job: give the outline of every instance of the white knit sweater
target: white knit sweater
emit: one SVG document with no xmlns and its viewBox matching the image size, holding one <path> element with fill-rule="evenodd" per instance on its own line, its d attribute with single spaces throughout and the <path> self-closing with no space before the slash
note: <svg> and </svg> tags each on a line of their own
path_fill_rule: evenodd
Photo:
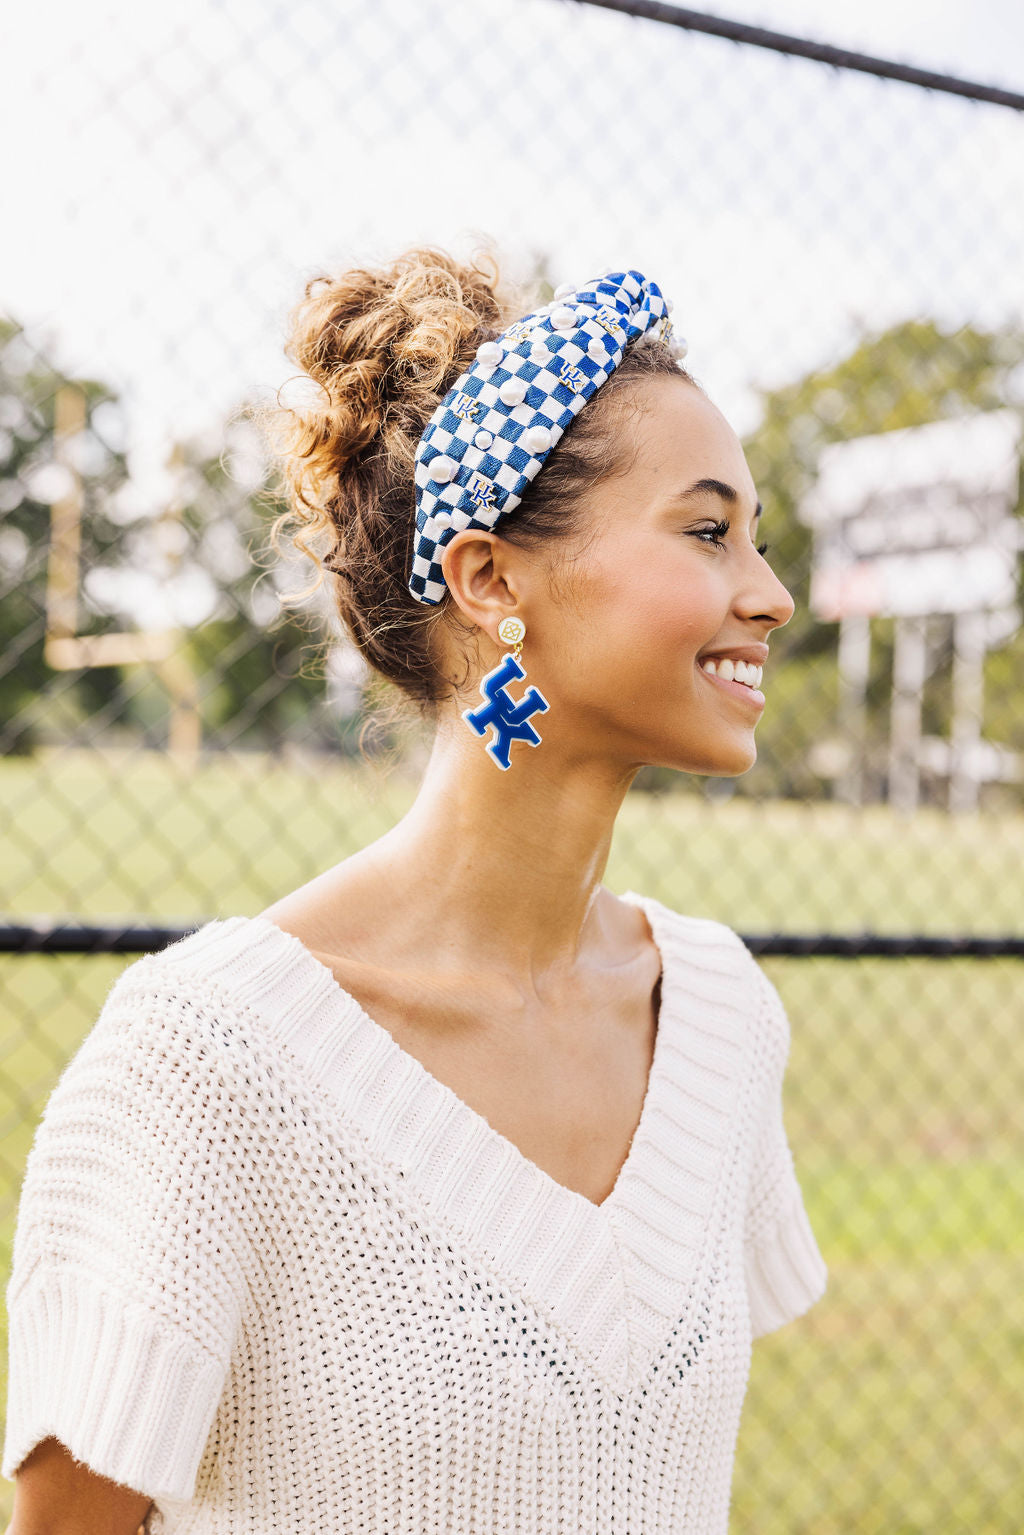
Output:
<svg viewBox="0 0 1024 1535">
<path fill-rule="evenodd" d="M 395 1042 L 299 941 L 262 917 L 215 921 L 125 969 L 50 1099 L 27 1162 L 9 1291 L 10 1371 L 3 1474 L 9 1478 L 39 1438 L 53 1434 L 96 1471 L 155 1499 L 150 1529 L 185 1535 L 726 1535 L 735 1445 L 753 1338 L 803 1313 L 825 1292 L 827 1273 L 803 1206 L 780 1109 L 790 1027 L 774 989 L 732 930 L 629 893 L 647 914 L 663 960 L 661 1012 L 643 1114 L 613 1192 L 600 1206 L 558 1184 Z"/>
</svg>

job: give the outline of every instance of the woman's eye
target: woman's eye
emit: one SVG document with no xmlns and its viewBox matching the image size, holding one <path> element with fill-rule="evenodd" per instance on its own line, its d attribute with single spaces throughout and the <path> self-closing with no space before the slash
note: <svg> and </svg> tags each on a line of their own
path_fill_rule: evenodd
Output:
<svg viewBox="0 0 1024 1535">
<path fill-rule="evenodd" d="M 717 546 L 721 544 L 729 530 L 730 524 L 728 520 L 724 520 L 710 528 L 695 530 L 694 536 L 711 544 Z"/>
<path fill-rule="evenodd" d="M 730 529 L 731 525 L 728 520 L 724 520 L 711 527 L 695 530 L 692 536 L 719 548 L 723 543 Z M 763 557 L 769 546 L 766 541 L 756 547 L 756 552 Z"/>
</svg>

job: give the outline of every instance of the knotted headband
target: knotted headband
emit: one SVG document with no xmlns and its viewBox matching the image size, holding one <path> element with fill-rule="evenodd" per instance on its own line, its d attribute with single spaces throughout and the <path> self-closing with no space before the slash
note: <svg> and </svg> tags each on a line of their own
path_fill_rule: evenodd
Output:
<svg viewBox="0 0 1024 1535">
<path fill-rule="evenodd" d="M 577 290 L 568 284 L 557 290 L 555 300 L 511 324 L 500 336 L 479 346 L 475 360 L 442 399 L 423 431 L 415 453 L 416 532 L 409 590 L 422 603 L 438 604 L 446 589 L 439 553 L 456 532 L 471 527 L 492 530 L 500 518 L 514 509 L 573 419 L 621 361 L 628 344 L 648 331 L 669 343 L 678 359 L 686 354 L 686 342 L 673 336 L 668 302 L 656 284 L 637 271 L 610 272 Z"/>
</svg>

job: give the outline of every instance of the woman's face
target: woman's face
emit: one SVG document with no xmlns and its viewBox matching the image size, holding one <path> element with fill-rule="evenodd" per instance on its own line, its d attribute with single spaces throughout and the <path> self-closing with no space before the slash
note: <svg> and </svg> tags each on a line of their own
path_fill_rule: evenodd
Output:
<svg viewBox="0 0 1024 1535">
<path fill-rule="evenodd" d="M 749 769 L 757 758 L 753 733 L 771 692 L 771 669 L 765 664 L 764 691 L 705 670 L 705 658 L 764 665 L 771 631 L 789 621 L 794 609 L 792 598 L 758 551 L 757 495 L 738 437 L 715 406 L 687 381 L 655 376 L 636 385 L 645 410 L 624 416 L 637 450 L 630 472 L 602 483 L 593 495 L 584 545 L 566 567 L 572 599 L 532 602 L 522 664 L 551 704 L 541 729 L 545 740 L 575 755 L 621 758 L 623 769 L 654 763 L 705 775 L 733 776 Z M 707 490 L 685 494 L 696 482 L 711 480 L 733 489 L 735 498 Z"/>
</svg>

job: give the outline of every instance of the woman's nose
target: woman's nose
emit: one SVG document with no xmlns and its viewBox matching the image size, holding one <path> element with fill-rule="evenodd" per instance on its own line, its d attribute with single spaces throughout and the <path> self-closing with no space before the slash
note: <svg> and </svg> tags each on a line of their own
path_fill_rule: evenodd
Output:
<svg viewBox="0 0 1024 1535">
<path fill-rule="evenodd" d="M 757 556 L 757 563 L 760 568 L 750 583 L 743 604 L 745 616 L 769 624 L 771 628 L 781 627 L 789 622 L 795 610 L 794 601 L 788 589 L 761 556 Z"/>
</svg>

